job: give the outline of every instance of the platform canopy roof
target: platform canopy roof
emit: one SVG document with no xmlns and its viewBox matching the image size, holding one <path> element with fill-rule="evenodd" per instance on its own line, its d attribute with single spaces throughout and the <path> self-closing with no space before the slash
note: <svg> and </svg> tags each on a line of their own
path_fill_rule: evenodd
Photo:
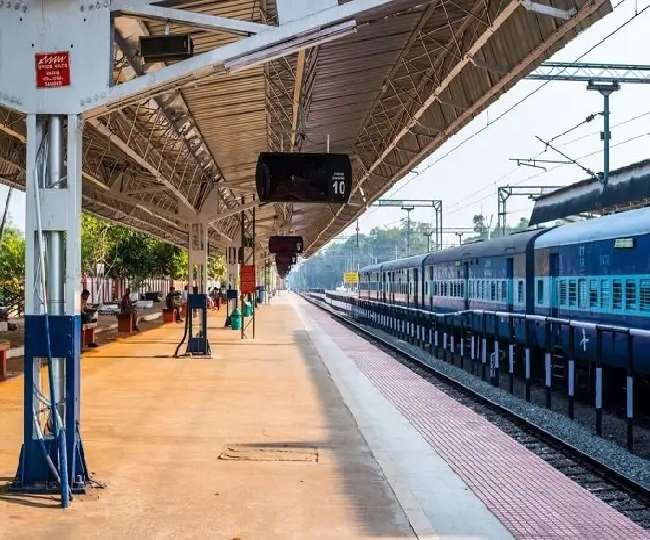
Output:
<svg viewBox="0 0 650 540">
<path fill-rule="evenodd" d="M 172 83 L 85 111 L 83 167 L 84 179 L 83 204 L 85 210 L 182 246 L 187 245 L 189 215 L 199 210 L 211 217 L 210 244 L 216 249 L 239 243 L 239 210 L 255 207 L 254 169 L 259 152 L 268 150 L 325 151 L 328 139 L 330 151 L 349 153 L 353 161 L 354 185 L 348 205 L 269 204 L 257 206 L 258 247 L 262 252 L 271 234 L 295 234 L 304 236 L 307 255 L 312 254 L 348 225 L 371 203 L 510 87 L 577 34 L 612 9 L 608 0 L 453 0 L 339 0 L 322 0 L 322 4 L 341 11 L 341 16 L 324 24 L 319 40 L 307 35 L 298 47 L 268 46 L 253 56 L 199 70 Z M 285 7 L 304 5 L 292 0 L 228 0 L 194 0 L 157 3 L 196 15 L 217 15 L 236 22 L 235 30 L 185 22 L 168 22 L 154 15 L 131 15 L 128 9 L 115 10 L 114 83 L 116 88 L 165 68 L 164 64 L 144 64 L 137 48 L 140 35 L 191 32 L 196 53 L 216 50 L 249 38 L 244 24 L 282 27 L 291 15 Z M 25 120 L 20 113 L 0 107 L 0 182 L 25 188 Z M 145 0 L 111 0 L 112 4 L 150 6 Z"/>
</svg>

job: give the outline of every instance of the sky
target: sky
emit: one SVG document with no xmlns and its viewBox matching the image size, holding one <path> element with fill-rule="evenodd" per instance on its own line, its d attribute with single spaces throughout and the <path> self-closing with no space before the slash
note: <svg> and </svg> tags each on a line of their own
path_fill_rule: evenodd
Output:
<svg viewBox="0 0 650 540">
<path fill-rule="evenodd" d="M 410 173 L 385 194 L 383 198 L 416 199 L 443 199 L 444 227 L 471 227 L 474 214 L 484 214 L 488 223 L 497 221 L 497 185 L 566 185 L 585 178 L 585 173 L 575 165 L 549 166 L 548 172 L 524 166 L 518 167 L 510 158 L 529 158 L 545 149 L 535 136 L 548 140 L 581 122 L 589 115 L 602 111 L 602 98 L 599 93 L 586 91 L 586 83 L 572 82 L 554 82 L 547 84 L 512 111 L 465 144 L 449 153 L 458 143 L 479 130 L 543 83 L 535 81 L 522 80 L 450 139 L 417 167 L 418 174 Z M 650 158 L 650 85 L 625 84 L 610 99 L 612 134 L 611 169 Z M 586 62 L 632 64 L 650 64 L 650 50 L 646 41 L 650 30 L 650 8 L 579 61 Z M 617 0 L 618 4 L 614 11 L 589 28 L 552 57 L 552 61 L 574 61 L 633 15 L 650 5 L 650 0 Z M 597 172 L 602 170 L 602 145 L 599 134 L 602 128 L 602 117 L 598 117 L 554 142 L 562 151 L 585 166 Z M 374 227 L 396 225 L 405 214 L 401 209 L 371 208 L 359 218 L 360 232 L 367 232 Z M 508 222 L 514 224 L 522 217 L 529 217 L 532 204 L 526 197 L 512 197 L 508 202 Z M 25 200 L 23 192 L 14 192 L 10 206 L 10 220 L 16 226 L 24 230 Z M 415 209 L 411 214 L 411 220 L 431 222 L 434 213 L 429 209 Z M 543 159 L 563 159 L 559 154 L 549 151 L 539 156 Z M 452 233 L 442 238 L 445 244 L 455 243 L 458 239 Z M 0 185 L 0 206 L 4 201 L 8 189 Z M 353 223 L 340 237 L 353 234 L 355 227 Z"/>
</svg>

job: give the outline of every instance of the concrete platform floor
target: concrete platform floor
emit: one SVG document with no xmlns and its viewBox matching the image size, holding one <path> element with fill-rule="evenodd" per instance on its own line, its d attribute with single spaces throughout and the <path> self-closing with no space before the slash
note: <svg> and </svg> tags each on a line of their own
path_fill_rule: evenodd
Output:
<svg viewBox="0 0 650 540">
<path fill-rule="evenodd" d="M 22 539 L 129 538 L 212 538 L 221 539 L 296 538 L 411 538 L 413 533 L 406 516 L 371 453 L 287 296 L 259 308 L 256 341 L 240 341 L 238 332 L 222 329 L 223 312 L 209 316 L 214 359 L 175 359 L 170 357 L 183 332 L 181 326 L 165 325 L 102 346 L 84 355 L 82 374 L 82 433 L 89 467 L 97 480 L 107 483 L 107 489 L 91 489 L 88 495 L 77 497 L 69 510 L 62 511 L 55 496 L 14 496 L 0 490 L 0 538 Z M 6 486 L 14 477 L 22 435 L 22 376 L 0 384 L 0 486 Z M 218 459 L 229 445 L 255 449 L 257 445 L 280 448 L 288 445 L 300 451 L 317 448 L 318 461 L 243 461 Z"/>
</svg>

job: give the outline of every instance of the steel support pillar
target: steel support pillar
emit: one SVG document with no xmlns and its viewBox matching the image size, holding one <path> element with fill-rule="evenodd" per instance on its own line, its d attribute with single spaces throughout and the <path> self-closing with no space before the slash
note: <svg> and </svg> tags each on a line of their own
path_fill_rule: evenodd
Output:
<svg viewBox="0 0 650 540">
<path fill-rule="evenodd" d="M 26 205 L 24 401 L 24 437 L 17 473 L 11 489 L 15 491 L 34 493 L 61 492 L 63 507 L 68 505 L 72 493 L 83 492 L 89 478 L 80 433 L 80 302 L 81 260 L 80 243 L 82 178 L 81 173 L 82 139 L 82 121 L 79 115 L 41 115 L 27 114 L 26 119 L 27 140 L 26 171 Z"/>
<path fill-rule="evenodd" d="M 207 231 L 209 226 L 205 223 L 197 222 L 189 224 L 189 235 L 188 258 L 189 263 L 188 276 L 188 298 L 187 311 L 188 339 L 187 352 L 196 355 L 210 356 L 211 352 L 207 334 L 207 312 L 208 306 L 207 291 L 208 269 L 208 242 Z"/>
</svg>

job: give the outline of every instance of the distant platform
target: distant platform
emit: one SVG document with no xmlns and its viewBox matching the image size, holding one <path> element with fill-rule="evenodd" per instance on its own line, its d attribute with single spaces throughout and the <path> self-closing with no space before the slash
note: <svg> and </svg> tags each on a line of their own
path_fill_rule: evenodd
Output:
<svg viewBox="0 0 650 540">
<path fill-rule="evenodd" d="M 182 334 L 182 325 L 164 325 L 100 347 L 84 355 L 82 382 L 82 430 L 90 471 L 108 487 L 76 498 L 68 511 L 59 510 L 56 497 L 17 497 L 0 491 L 0 538 L 199 538 L 250 539 L 559 538 L 647 538 L 647 533 L 505 435 L 482 417 L 453 400 L 388 355 L 300 298 L 285 293 L 257 310 L 257 339 L 241 341 L 238 332 L 223 328 L 224 311 L 209 314 L 213 359 L 170 358 Z M 0 383 L 0 484 L 12 481 L 22 435 L 22 377 Z"/>
</svg>

